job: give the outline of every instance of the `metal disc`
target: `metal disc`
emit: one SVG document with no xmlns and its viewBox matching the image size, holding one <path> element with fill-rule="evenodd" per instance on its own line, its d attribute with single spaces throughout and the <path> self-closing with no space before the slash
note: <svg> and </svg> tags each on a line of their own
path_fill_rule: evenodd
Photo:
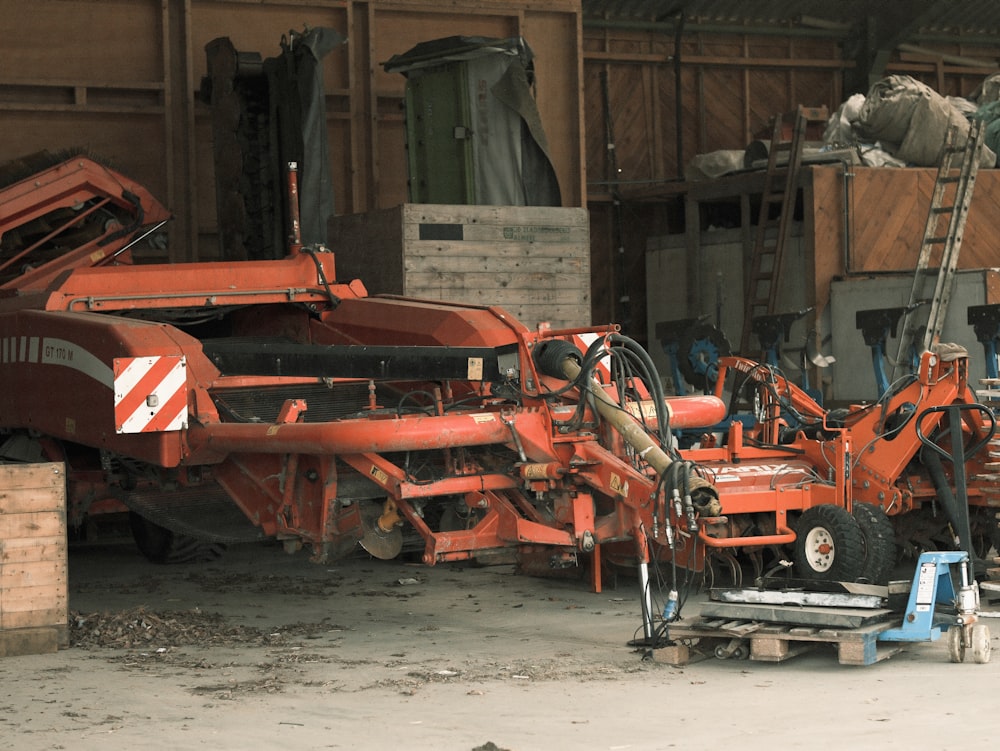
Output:
<svg viewBox="0 0 1000 751">
<path fill-rule="evenodd" d="M 693 326 L 682 335 L 679 342 L 678 365 L 683 376 L 693 387 L 703 390 L 712 386 L 709 382 L 709 373 L 717 372 L 718 358 L 730 355 L 732 351 L 729 341 L 721 330 L 707 323 L 700 323 Z"/>
<path fill-rule="evenodd" d="M 402 528 L 396 525 L 388 532 L 383 531 L 378 523 L 382 510 L 381 506 L 374 504 L 366 504 L 361 514 L 363 534 L 359 544 L 374 557 L 385 560 L 394 558 L 401 552 L 403 544 Z"/>
</svg>

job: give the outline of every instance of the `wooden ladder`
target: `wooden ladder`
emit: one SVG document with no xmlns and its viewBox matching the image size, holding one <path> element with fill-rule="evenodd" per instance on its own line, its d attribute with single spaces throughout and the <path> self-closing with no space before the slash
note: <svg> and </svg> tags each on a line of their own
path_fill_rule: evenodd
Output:
<svg viewBox="0 0 1000 751">
<path fill-rule="evenodd" d="M 785 139 L 783 116 L 775 116 L 753 250 L 745 285 L 744 314 L 740 351 L 745 354 L 750 351 L 753 319 L 758 316 L 776 313 L 775 309 L 785 246 L 795 207 L 806 128 L 810 121 L 827 121 L 829 111 L 824 107 L 815 108 L 799 106 L 795 112 L 790 141 Z M 779 209 L 777 216 L 771 217 L 771 210 L 776 205 Z"/>
<path fill-rule="evenodd" d="M 907 370 L 911 347 L 919 332 L 915 322 L 915 313 L 925 302 L 930 304 L 926 326 L 923 333 L 922 349 L 926 350 L 938 342 L 946 319 L 965 226 L 979 165 L 981 148 L 985 131 L 983 120 L 977 118 L 971 121 L 968 136 L 963 145 L 957 145 L 959 127 L 952 125 L 947 131 L 938 172 L 932 195 L 923 238 L 908 302 L 902 323 L 894 369 Z M 934 250 L 940 246 L 940 264 L 935 273 L 930 265 Z M 953 174 L 955 161 L 961 155 L 961 162 L 957 174 Z M 947 223 L 944 235 L 939 232 L 942 220 Z"/>
</svg>

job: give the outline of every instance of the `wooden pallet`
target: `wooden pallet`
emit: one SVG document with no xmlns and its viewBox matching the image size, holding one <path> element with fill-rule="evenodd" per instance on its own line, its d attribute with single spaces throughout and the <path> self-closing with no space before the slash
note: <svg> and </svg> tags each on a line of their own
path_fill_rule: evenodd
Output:
<svg viewBox="0 0 1000 751">
<path fill-rule="evenodd" d="M 878 643 L 878 635 L 894 625 L 889 621 L 874 623 L 855 628 L 825 628 L 753 621 L 699 618 L 682 620 L 668 626 L 667 635 L 670 640 L 684 644 L 690 648 L 677 652 L 677 659 L 672 664 L 685 664 L 690 658 L 691 647 L 698 652 L 729 656 L 741 654 L 740 645 L 745 645 L 743 651 L 752 661 L 782 662 L 822 644 L 836 646 L 839 664 L 852 665 L 868 665 L 884 660 L 901 651 L 902 646 L 894 643 Z M 687 655 L 688 660 L 680 661 Z"/>
</svg>

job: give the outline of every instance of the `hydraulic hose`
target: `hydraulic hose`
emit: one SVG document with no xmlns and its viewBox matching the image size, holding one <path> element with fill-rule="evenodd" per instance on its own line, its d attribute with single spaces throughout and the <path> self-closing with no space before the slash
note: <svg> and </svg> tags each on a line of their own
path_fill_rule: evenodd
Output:
<svg viewBox="0 0 1000 751">
<path fill-rule="evenodd" d="M 584 376 L 579 350 L 570 343 L 558 340 L 550 340 L 542 350 L 536 353 L 536 361 L 542 371 L 553 376 L 558 375 L 585 390 L 594 398 L 594 404 L 598 414 L 614 428 L 631 448 L 662 477 L 668 477 L 668 471 L 684 477 L 673 476 L 668 479 L 684 482 L 685 496 L 700 495 L 697 505 L 704 515 L 714 516 L 721 512 L 717 491 L 710 483 L 699 477 L 691 475 L 692 466 L 688 463 L 681 462 L 682 466 L 674 467 L 676 460 L 663 450 L 633 417 L 610 397 L 594 378 Z"/>
</svg>

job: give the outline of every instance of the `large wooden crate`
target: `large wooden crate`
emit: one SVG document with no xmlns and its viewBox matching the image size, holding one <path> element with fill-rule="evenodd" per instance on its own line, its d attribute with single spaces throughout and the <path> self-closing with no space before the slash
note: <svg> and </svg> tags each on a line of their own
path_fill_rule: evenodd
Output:
<svg viewBox="0 0 1000 751">
<path fill-rule="evenodd" d="M 67 644 L 67 562 L 64 464 L 59 463 L 0 465 L 0 657 L 6 656 L 52 652 Z"/>
<path fill-rule="evenodd" d="M 359 278 L 372 294 L 396 294 L 427 299 L 503 307 L 530 328 L 544 321 L 558 328 L 591 324 L 589 221 L 585 208 L 415 204 L 403 204 L 393 208 L 337 217 L 331 220 L 329 236 L 336 256 L 338 282 Z"/>
</svg>

